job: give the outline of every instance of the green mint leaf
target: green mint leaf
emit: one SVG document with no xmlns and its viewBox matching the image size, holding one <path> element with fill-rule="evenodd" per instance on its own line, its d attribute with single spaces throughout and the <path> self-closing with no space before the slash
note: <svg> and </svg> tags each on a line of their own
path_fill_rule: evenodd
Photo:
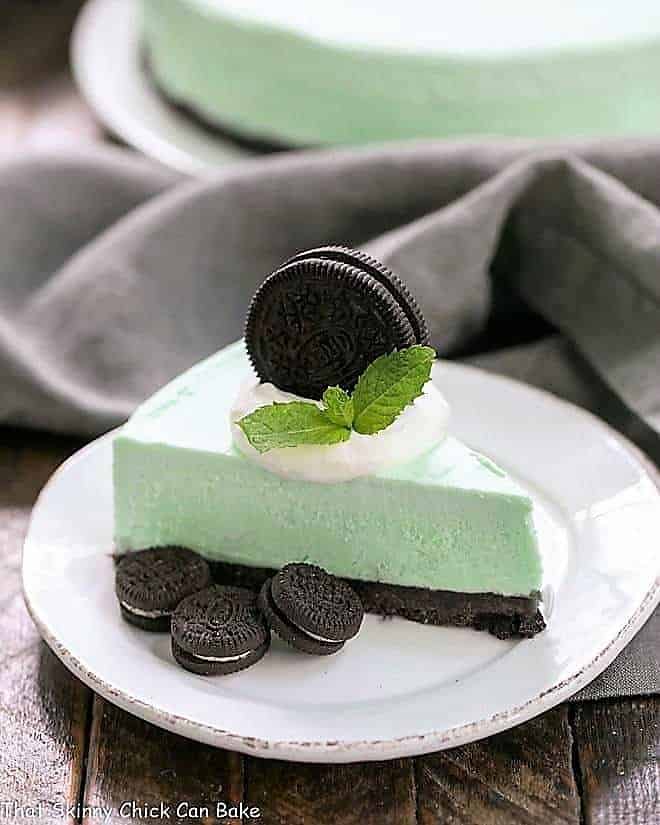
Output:
<svg viewBox="0 0 660 825">
<path fill-rule="evenodd" d="M 350 396 L 346 391 L 339 387 L 334 386 L 326 389 L 323 395 L 323 401 L 326 415 L 331 421 L 340 426 L 351 428 L 353 422 L 354 412 L 353 402 Z"/>
<path fill-rule="evenodd" d="M 252 446 L 261 453 L 277 448 L 297 446 L 307 444 L 325 445 L 341 443 L 350 437 L 350 429 L 338 425 L 328 417 L 326 413 L 313 403 L 295 401 L 287 403 L 274 403 L 257 409 L 237 422 Z"/>
<path fill-rule="evenodd" d="M 433 348 L 417 345 L 406 349 L 381 356 L 374 361 L 360 377 L 353 393 L 354 412 L 353 429 L 362 434 L 374 434 L 386 428 L 395 420 L 405 407 L 421 394 L 425 383 L 429 380 L 435 353 Z"/>
</svg>

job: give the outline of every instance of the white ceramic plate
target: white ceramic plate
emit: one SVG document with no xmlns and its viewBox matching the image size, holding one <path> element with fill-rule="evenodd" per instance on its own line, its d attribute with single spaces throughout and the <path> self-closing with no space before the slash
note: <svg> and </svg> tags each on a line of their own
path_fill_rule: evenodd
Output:
<svg viewBox="0 0 660 825">
<path fill-rule="evenodd" d="M 27 605 L 46 642 L 74 673 L 109 701 L 160 726 L 201 741 L 258 755 L 305 761 L 341 762 L 406 756 L 450 747 L 496 733 L 530 718 L 561 702 L 599 674 L 634 635 L 659 602 L 658 539 L 660 532 L 660 497 L 653 469 L 633 447 L 588 413 L 519 383 L 462 366 L 441 363 L 434 376 L 452 404 L 455 435 L 491 455 L 524 484 L 535 498 L 541 545 L 548 564 L 548 629 L 529 641 L 505 642 L 471 630 L 428 627 L 398 619 L 387 621 L 368 616 L 359 636 L 334 657 L 307 657 L 275 641 L 267 656 L 252 669 L 226 677 L 202 678 L 181 670 L 170 657 L 168 636 L 149 635 L 122 623 L 113 594 L 111 435 L 96 441 L 64 464 L 44 489 L 34 511 L 24 551 L 23 574 Z"/>
<path fill-rule="evenodd" d="M 89 0 L 81 12 L 72 37 L 71 61 L 75 78 L 81 91 L 100 119 L 113 132 L 129 144 L 166 165 L 184 173 L 200 174 L 247 156 L 245 150 L 204 130 L 184 115 L 179 113 L 162 100 L 150 83 L 144 72 L 140 56 L 138 8 L 137 0 Z"/>
</svg>

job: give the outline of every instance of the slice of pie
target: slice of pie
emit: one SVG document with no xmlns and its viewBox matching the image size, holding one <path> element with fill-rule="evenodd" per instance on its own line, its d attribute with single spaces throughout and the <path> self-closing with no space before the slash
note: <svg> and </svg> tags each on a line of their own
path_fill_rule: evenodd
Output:
<svg viewBox="0 0 660 825">
<path fill-rule="evenodd" d="M 352 581 L 359 591 L 367 611 L 398 615 L 427 623 L 481 626 L 503 635 L 529 635 L 543 627 L 538 611 L 543 570 L 532 517 L 532 502 L 525 492 L 489 459 L 449 436 L 415 459 L 353 480 L 331 483 L 282 478 L 250 460 L 235 446 L 230 419 L 231 408 L 252 372 L 242 341 L 225 349 L 180 376 L 142 405 L 125 425 L 114 442 L 114 473 L 116 540 L 119 551 L 178 544 L 221 564 L 223 580 L 257 587 L 271 570 L 293 561 L 311 562 Z"/>
<path fill-rule="evenodd" d="M 115 535 L 118 552 L 170 545 L 188 547 L 211 561 L 221 582 L 258 588 L 271 572 L 290 562 L 310 562 L 352 582 L 367 611 L 425 622 L 486 629 L 502 637 L 532 635 L 545 627 L 539 608 L 543 572 L 529 495 L 491 460 L 447 434 L 448 405 L 429 377 L 434 352 L 425 345 L 428 334 L 420 311 L 400 281 L 362 254 L 328 248 L 299 255 L 264 282 L 249 311 L 245 342 L 237 342 L 190 369 L 154 395 L 136 411 L 114 440 Z M 321 399 L 322 387 L 336 387 Z"/>
</svg>

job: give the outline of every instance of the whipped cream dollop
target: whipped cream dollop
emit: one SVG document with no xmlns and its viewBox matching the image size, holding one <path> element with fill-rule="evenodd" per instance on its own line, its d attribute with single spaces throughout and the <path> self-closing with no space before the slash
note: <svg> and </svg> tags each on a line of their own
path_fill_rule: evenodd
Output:
<svg viewBox="0 0 660 825">
<path fill-rule="evenodd" d="M 430 381 L 425 385 L 423 394 L 407 407 L 389 427 L 373 435 L 365 435 L 352 431 L 348 441 L 332 445 L 305 445 L 274 449 L 261 454 L 252 446 L 236 422 L 260 407 L 276 402 L 305 401 L 310 400 L 280 390 L 271 383 L 260 383 L 256 377 L 248 380 L 243 384 L 230 412 L 230 418 L 234 443 L 244 455 L 265 469 L 284 478 L 321 483 L 333 483 L 342 482 L 381 471 L 395 465 L 411 461 L 440 443 L 446 435 L 450 412 L 449 406 L 443 395 Z"/>
</svg>

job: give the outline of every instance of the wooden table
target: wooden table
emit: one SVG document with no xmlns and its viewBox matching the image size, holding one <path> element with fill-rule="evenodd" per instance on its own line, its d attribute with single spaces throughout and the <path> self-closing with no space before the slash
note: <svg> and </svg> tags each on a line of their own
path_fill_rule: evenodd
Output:
<svg viewBox="0 0 660 825">
<path fill-rule="evenodd" d="M 98 698 L 67 671 L 40 640 L 23 604 L 20 580 L 21 548 L 32 504 L 53 469 L 81 444 L 73 440 L 24 431 L 0 430 L 0 823 L 67 822 L 238 822 L 237 817 L 222 818 L 222 804 L 259 809 L 261 823 L 356 825 L 512 825 L 516 823 L 626 825 L 660 824 L 660 698 L 626 699 L 564 705 L 511 731 L 474 744 L 420 758 L 340 766 L 316 766 L 255 759 L 193 743 L 146 724 Z M 16 83 L 16 70 L 3 47 L 0 51 L 0 161 L 24 145 L 49 146 L 104 137 L 64 71 L 45 80 L 34 72 L 34 48 L 26 48 L 25 17 L 10 15 L 9 32 L 22 32 L 14 41 L 31 83 Z M 50 46 L 42 51 L 51 60 L 65 53 L 62 44 L 72 14 L 81 0 L 52 0 L 42 4 L 24 2 L 43 11 L 42 27 Z"/>
</svg>

